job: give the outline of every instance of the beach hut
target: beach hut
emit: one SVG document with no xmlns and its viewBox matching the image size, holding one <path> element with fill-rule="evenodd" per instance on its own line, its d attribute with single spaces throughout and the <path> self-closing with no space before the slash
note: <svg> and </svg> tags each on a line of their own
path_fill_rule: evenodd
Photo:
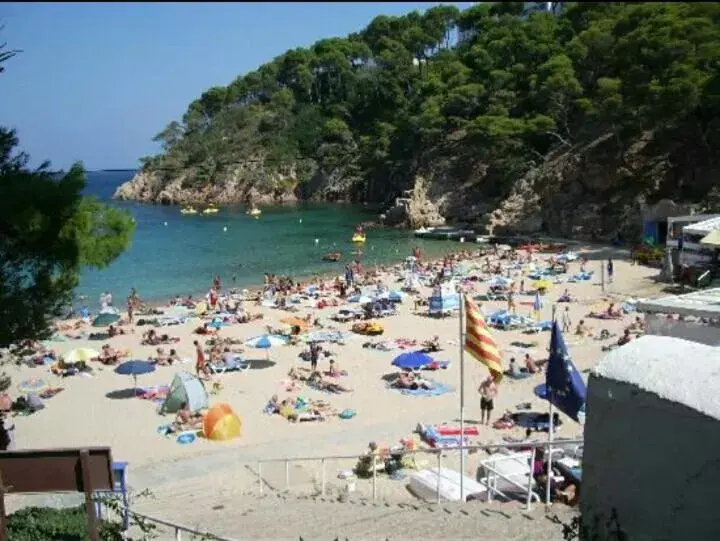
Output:
<svg viewBox="0 0 720 541">
<path fill-rule="evenodd" d="M 170 413 L 175 413 L 180 410 L 183 403 L 187 403 L 190 410 L 194 412 L 204 409 L 208 407 L 208 396 L 203 384 L 197 377 L 187 372 L 180 372 L 174 377 L 166 398 L 161 406 L 160 411 L 161 414 Z"/>
<path fill-rule="evenodd" d="M 600 362 L 589 378 L 582 473 L 582 496 L 580 500 L 583 523 L 591 528 L 586 537 L 602 539 L 609 538 L 608 528 L 619 529 L 627 539 L 720 539 L 720 522 L 716 517 L 716 502 L 707 494 L 716 494 L 720 485 L 720 467 L 717 458 L 720 447 L 720 382 L 720 349 L 690 341 L 664 336 L 644 336 L 609 353 Z"/>
</svg>

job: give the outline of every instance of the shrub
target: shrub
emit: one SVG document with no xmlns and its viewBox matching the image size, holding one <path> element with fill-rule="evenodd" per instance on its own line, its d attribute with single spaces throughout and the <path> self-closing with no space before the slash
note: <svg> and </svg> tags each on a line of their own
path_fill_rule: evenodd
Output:
<svg viewBox="0 0 720 541">
<path fill-rule="evenodd" d="M 41 507 L 31 507 L 20 510 L 9 516 L 7 520 L 7 532 L 9 541 L 49 541 L 53 540 L 72 541 L 85 541 L 89 539 L 85 509 L 82 505 L 78 507 L 61 509 Z M 122 541 L 122 524 L 108 521 L 102 521 L 99 526 L 101 541 Z"/>
</svg>

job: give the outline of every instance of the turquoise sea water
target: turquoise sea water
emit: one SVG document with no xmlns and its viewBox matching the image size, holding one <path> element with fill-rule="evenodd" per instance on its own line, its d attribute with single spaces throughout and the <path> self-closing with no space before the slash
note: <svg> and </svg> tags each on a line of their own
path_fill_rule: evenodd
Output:
<svg viewBox="0 0 720 541">
<path fill-rule="evenodd" d="M 321 204 L 305 204 L 294 207 L 263 208 L 260 219 L 248 218 L 244 208 L 224 208 L 215 216 L 182 216 L 179 208 L 130 202 L 111 202 L 111 196 L 118 185 L 132 177 L 130 172 L 89 172 L 86 192 L 132 213 L 137 225 L 131 248 L 105 270 L 88 270 L 83 275 L 77 293 L 88 296 L 91 304 L 105 290 L 111 291 L 118 300 L 127 296 L 131 287 L 136 287 L 142 299 L 161 300 L 177 295 L 206 293 L 214 275 L 220 275 L 225 285 L 231 286 L 235 274 L 237 287 L 261 284 L 264 273 L 287 274 L 298 277 L 321 273 L 341 271 L 356 247 L 349 241 L 358 222 L 376 219 L 378 210 L 360 206 Z M 429 256 L 452 250 L 457 244 L 440 241 L 423 241 L 414 237 L 410 231 L 388 230 L 369 230 L 367 243 L 362 247 L 364 264 L 372 264 L 393 261 L 409 255 L 413 246 L 421 246 Z M 344 254 L 340 263 L 321 262 L 322 254 L 337 250 Z"/>
</svg>

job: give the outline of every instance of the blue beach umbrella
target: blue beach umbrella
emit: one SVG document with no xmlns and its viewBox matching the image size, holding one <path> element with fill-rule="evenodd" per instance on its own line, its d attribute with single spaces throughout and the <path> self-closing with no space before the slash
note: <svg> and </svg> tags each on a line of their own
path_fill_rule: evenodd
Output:
<svg viewBox="0 0 720 541">
<path fill-rule="evenodd" d="M 270 352 L 266 351 L 273 347 L 281 346 L 287 344 L 288 340 L 286 337 L 275 335 L 261 335 L 261 336 L 250 338 L 243 343 L 247 346 L 258 349 L 265 349 L 268 357 Z"/>
<path fill-rule="evenodd" d="M 119 365 L 115 368 L 115 372 L 121 375 L 130 375 L 133 377 L 135 386 L 137 389 L 137 376 L 153 372 L 156 370 L 156 366 L 152 362 L 141 360 L 130 360 Z"/>
<path fill-rule="evenodd" d="M 398 356 L 392 361 L 392 365 L 402 369 L 419 369 L 434 362 L 434 360 L 431 356 L 420 351 L 415 351 L 413 352 L 404 353 Z"/>
</svg>

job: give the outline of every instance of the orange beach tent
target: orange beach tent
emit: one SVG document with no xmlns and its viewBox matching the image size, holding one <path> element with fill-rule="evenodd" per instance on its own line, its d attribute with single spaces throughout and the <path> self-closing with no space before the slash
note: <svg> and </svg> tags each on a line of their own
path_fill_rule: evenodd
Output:
<svg viewBox="0 0 720 541">
<path fill-rule="evenodd" d="M 210 440 L 223 441 L 240 437 L 242 422 L 227 403 L 218 403 L 210 408 L 204 417 L 203 422 L 203 433 L 204 437 Z"/>
</svg>

